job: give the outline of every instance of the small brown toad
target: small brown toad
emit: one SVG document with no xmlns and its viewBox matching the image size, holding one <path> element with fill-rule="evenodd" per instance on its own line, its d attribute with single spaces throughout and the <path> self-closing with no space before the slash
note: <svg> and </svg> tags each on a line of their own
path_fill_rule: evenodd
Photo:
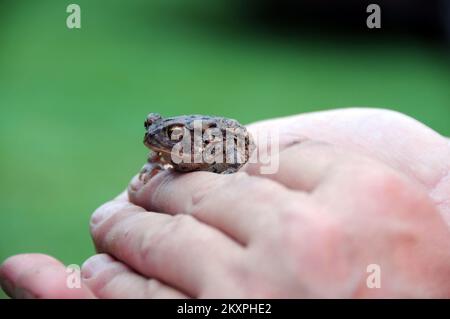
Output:
<svg viewBox="0 0 450 319">
<path fill-rule="evenodd" d="M 172 168 L 179 172 L 204 171 L 226 174 L 235 172 L 247 162 L 255 147 L 252 137 L 245 127 L 235 120 L 226 118 L 201 115 L 189 115 L 165 118 L 156 113 L 150 113 L 145 122 L 145 130 L 144 143 L 151 151 L 147 162 L 140 175 L 151 176 L 161 169 Z"/>
</svg>

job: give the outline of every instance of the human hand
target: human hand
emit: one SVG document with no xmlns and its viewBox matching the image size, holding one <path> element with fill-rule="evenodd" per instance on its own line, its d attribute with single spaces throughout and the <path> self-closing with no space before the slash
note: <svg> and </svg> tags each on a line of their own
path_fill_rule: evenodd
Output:
<svg viewBox="0 0 450 319">
<path fill-rule="evenodd" d="M 448 141 L 421 124 L 397 113 L 379 110 L 350 109 L 304 115 L 260 123 L 250 127 L 253 132 L 277 126 L 281 134 L 280 170 L 274 175 L 259 175 L 258 165 L 247 165 L 241 174 L 222 175 L 200 172 L 181 175 L 165 172 L 157 175 L 145 186 L 135 179 L 130 186 L 130 198 L 125 194 L 98 209 L 92 219 L 92 234 L 98 251 L 112 255 L 114 259 L 104 254 L 92 257 L 83 266 L 85 296 L 110 297 L 397 297 L 402 296 L 419 297 L 450 296 L 449 230 L 444 218 L 449 222 L 450 182 L 448 177 L 450 153 Z M 38 259 L 43 262 L 36 269 L 47 269 L 42 255 L 11 257 L 0 270 L 0 276 L 11 280 L 10 289 L 19 286 L 37 296 L 47 297 L 51 289 L 31 285 L 29 281 L 16 279 L 31 271 L 28 263 Z M 381 289 L 368 289 L 366 266 L 377 263 L 381 268 Z M 51 293 L 58 296 L 56 287 Z"/>
</svg>

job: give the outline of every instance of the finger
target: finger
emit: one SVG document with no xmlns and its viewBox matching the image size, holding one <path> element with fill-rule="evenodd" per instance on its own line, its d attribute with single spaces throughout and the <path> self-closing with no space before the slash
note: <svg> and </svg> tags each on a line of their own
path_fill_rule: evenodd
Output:
<svg viewBox="0 0 450 319">
<path fill-rule="evenodd" d="M 447 139 L 431 129 L 414 119 L 398 112 L 388 110 L 364 108 L 351 108 L 305 114 L 251 124 L 248 129 L 253 136 L 263 135 L 267 132 L 274 131 L 279 133 L 280 140 L 279 147 L 281 151 L 292 144 L 306 139 L 319 140 L 360 153 L 378 160 L 399 171 L 422 184 L 427 188 L 431 197 L 450 226 L 450 205 L 447 199 L 450 186 L 449 177 L 449 169 L 450 147 Z M 270 174 L 263 177 L 270 178 Z M 256 173 L 255 169 L 252 174 Z"/>
<path fill-rule="evenodd" d="M 223 280 L 225 271 L 240 260 L 243 250 L 239 245 L 219 231 L 204 224 L 189 216 L 172 216 L 165 214 L 147 212 L 142 208 L 125 201 L 115 200 L 102 206 L 94 213 L 91 223 L 91 232 L 98 251 L 110 254 L 147 277 L 160 280 L 190 296 L 197 296 L 208 283 Z"/>
<path fill-rule="evenodd" d="M 272 154 L 272 156 L 278 156 L 279 168 L 271 174 L 261 174 L 261 163 L 252 163 L 245 166 L 244 171 L 251 175 L 267 178 L 278 182 L 291 189 L 307 192 L 311 192 L 323 182 L 333 169 L 362 158 L 353 152 L 345 150 L 341 147 L 323 142 L 308 140 L 303 141 L 284 148 L 279 154 Z"/>
<path fill-rule="evenodd" d="M 83 264 L 82 269 L 83 282 L 98 298 L 111 299 L 124 299 L 128 298 L 139 299 L 187 298 L 187 296 L 176 290 L 154 279 L 148 279 L 138 274 L 124 264 L 114 259 L 106 254 L 99 254 L 91 257 Z"/>
<path fill-rule="evenodd" d="M 130 200 L 138 205 L 150 210 L 172 214 L 188 214 L 203 222 L 220 230 L 244 245 L 248 244 L 252 238 L 256 238 L 261 231 L 269 232 L 280 223 L 280 216 L 279 212 L 286 208 L 287 203 L 296 203 L 299 208 L 303 207 L 307 199 L 305 194 L 292 191 L 280 184 L 270 180 L 241 173 L 225 175 L 203 172 L 195 172 L 187 174 L 176 174 L 172 172 L 161 172 L 144 185 L 138 177 L 134 178 L 129 187 L 129 194 Z"/>
<path fill-rule="evenodd" d="M 56 298 L 60 299 L 71 298 L 94 298 L 92 292 L 85 286 L 70 288 L 67 283 L 68 277 L 65 266 L 60 262 L 50 256 L 39 254 L 25 254 L 13 256 L 7 259 L 0 267 L 0 277 L 2 287 L 9 296 L 13 298 Z"/>
<path fill-rule="evenodd" d="M 309 139 L 340 146 L 353 151 L 375 158 L 417 180 L 424 185 L 432 189 L 442 177 L 442 173 L 449 170 L 448 159 L 450 155 L 448 140 L 416 120 L 400 113 L 388 110 L 364 108 L 350 108 L 310 113 L 254 123 L 247 128 L 253 136 L 263 135 L 270 130 L 278 132 L 280 141 L 279 146 L 280 151 L 293 144 Z"/>
</svg>

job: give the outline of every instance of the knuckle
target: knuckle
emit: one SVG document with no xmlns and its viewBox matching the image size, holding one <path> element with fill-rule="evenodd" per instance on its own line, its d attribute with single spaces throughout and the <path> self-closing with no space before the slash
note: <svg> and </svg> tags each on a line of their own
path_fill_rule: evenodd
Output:
<svg viewBox="0 0 450 319">
<path fill-rule="evenodd" d="M 154 262 L 157 260 L 161 261 L 157 264 L 165 264 L 163 252 L 172 250 L 169 247 L 173 248 L 176 238 L 180 239 L 180 234 L 189 230 L 192 229 L 192 225 L 194 218 L 188 215 L 180 214 L 181 215 L 176 215 L 162 225 L 157 230 L 150 232 L 143 233 L 139 247 L 140 258 L 145 261 L 147 265 L 151 265 L 151 267 L 155 267 L 157 263 Z M 185 238 L 189 238 L 189 236 L 182 236 Z"/>
<path fill-rule="evenodd" d="M 111 220 L 100 227 L 100 234 L 97 238 L 99 243 L 103 244 L 103 246 L 108 247 L 108 251 L 118 252 L 126 254 L 129 253 L 124 247 L 129 247 L 135 236 L 139 236 L 144 230 L 145 223 L 142 222 L 145 216 L 133 214 L 126 216 L 117 216 L 110 219 Z"/>
<path fill-rule="evenodd" d="M 170 222 L 167 224 L 167 228 L 166 233 L 172 234 L 173 233 L 180 233 L 185 231 L 191 228 L 194 221 L 194 218 L 191 216 L 183 214 L 179 214 L 172 217 Z"/>
<path fill-rule="evenodd" d="M 419 210 L 430 210 L 431 202 L 424 186 L 414 179 L 409 176 L 373 159 L 363 157 L 356 158 L 356 162 L 352 161 L 341 166 L 335 172 L 335 186 L 342 185 L 341 191 L 346 192 L 350 192 L 355 196 L 354 208 L 365 214 L 377 213 L 388 214 L 404 214 Z"/>
<path fill-rule="evenodd" d="M 212 195 L 223 194 L 229 186 L 238 183 L 238 181 L 247 176 L 247 174 L 238 172 L 234 174 L 221 176 L 218 178 L 212 178 L 204 179 L 201 184 L 196 187 L 196 191 L 192 195 L 192 200 L 190 205 L 186 209 L 187 214 L 195 216 L 202 213 L 204 206 L 209 204 L 212 197 L 215 198 L 217 197 Z"/>
<path fill-rule="evenodd" d="M 408 210 L 416 206 L 416 208 L 427 206 L 429 200 L 425 190 L 419 183 L 390 169 L 377 169 L 369 172 L 363 173 L 359 184 L 360 188 L 361 194 L 369 197 L 370 203 L 374 204 L 379 210 L 395 212 L 399 213 Z"/>
<path fill-rule="evenodd" d="M 196 215 L 201 211 L 203 206 L 209 199 L 211 195 L 215 193 L 217 189 L 222 188 L 223 183 L 218 184 L 217 180 L 209 180 L 204 182 L 203 182 L 192 196 L 192 202 L 190 206 L 186 210 L 188 214 L 192 215 Z"/>
<path fill-rule="evenodd" d="M 310 226 L 314 221 L 314 216 L 321 213 L 322 208 L 314 202 L 308 197 L 298 194 L 294 194 L 289 198 L 290 199 L 280 203 L 278 210 L 277 216 L 279 216 L 279 226 L 282 232 L 289 231 L 296 228 L 300 230 Z"/>
<path fill-rule="evenodd" d="M 190 207 L 187 211 L 189 215 L 195 216 L 199 216 L 205 213 L 206 208 L 208 208 L 219 203 L 224 204 L 228 203 L 229 201 L 236 202 L 252 200 L 264 201 L 266 202 L 271 198 L 273 198 L 274 189 L 280 187 L 275 183 L 259 177 L 251 176 L 244 172 L 239 172 L 234 174 L 224 176 L 220 181 L 214 180 L 214 183 L 204 183 L 194 196 Z"/>
<path fill-rule="evenodd" d="M 305 216 L 298 214 L 290 216 L 292 217 L 286 220 L 284 227 L 287 232 L 291 247 L 295 250 L 298 245 L 306 244 L 305 248 L 327 253 L 333 252 L 333 247 L 340 245 L 344 239 L 344 234 L 343 229 L 337 218 L 326 215 L 320 214 L 320 216 Z"/>
<path fill-rule="evenodd" d="M 375 194 L 389 194 L 393 192 L 398 193 L 404 190 L 406 186 L 404 179 L 400 175 L 388 170 L 377 169 L 366 173 L 363 177 L 363 182 L 366 187 Z"/>
<path fill-rule="evenodd" d="M 275 182 L 268 179 L 256 176 L 246 176 L 246 178 L 239 179 L 237 183 L 230 183 L 229 187 L 234 191 L 235 197 L 236 195 L 239 201 L 241 199 L 246 201 L 251 200 L 261 203 L 268 203 L 273 201 L 275 197 L 274 194 L 282 193 L 283 187 L 279 184 Z"/>
<path fill-rule="evenodd" d="M 115 247 L 122 237 L 123 236 L 128 237 L 134 218 L 132 217 L 141 218 L 134 208 L 123 203 L 114 203 L 105 208 L 103 213 L 108 214 L 101 222 L 95 222 L 95 217 L 92 217 L 91 222 L 91 234 L 97 249 L 101 251 L 105 250 L 108 247 Z"/>
<path fill-rule="evenodd" d="M 322 271 L 327 274 L 327 268 L 331 264 L 339 265 L 340 261 L 345 260 L 343 250 L 349 250 L 352 246 L 343 224 L 335 217 L 317 212 L 313 214 L 301 214 L 290 211 L 283 216 L 281 238 L 281 245 L 287 249 L 289 260 L 293 265 L 292 269 L 300 270 L 304 273 L 314 274 Z"/>
</svg>

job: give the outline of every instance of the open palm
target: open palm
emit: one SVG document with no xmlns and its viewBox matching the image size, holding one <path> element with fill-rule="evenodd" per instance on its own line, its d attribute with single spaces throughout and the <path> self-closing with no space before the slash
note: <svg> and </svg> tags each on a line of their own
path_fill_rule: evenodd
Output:
<svg viewBox="0 0 450 319">
<path fill-rule="evenodd" d="M 94 213 L 91 223 L 91 231 L 98 254 L 90 258 L 83 266 L 84 281 L 81 289 L 66 288 L 66 273 L 63 265 L 51 257 L 39 254 L 16 255 L 6 260 L 0 269 L 1 286 L 13 297 L 71 298 L 182 297 L 345 297 L 450 296 L 450 141 L 420 123 L 399 113 L 386 110 L 354 108 L 307 114 L 259 122 L 248 127 L 255 136 L 275 127 L 280 133 L 279 170 L 274 174 L 260 175 L 260 164 L 247 164 L 239 173 L 226 176 L 203 172 L 184 174 L 160 173 L 145 184 L 134 177 L 127 192 L 102 206 Z M 380 289 L 369 289 L 366 285 L 366 269 L 369 264 L 380 264 L 385 279 Z"/>
</svg>

